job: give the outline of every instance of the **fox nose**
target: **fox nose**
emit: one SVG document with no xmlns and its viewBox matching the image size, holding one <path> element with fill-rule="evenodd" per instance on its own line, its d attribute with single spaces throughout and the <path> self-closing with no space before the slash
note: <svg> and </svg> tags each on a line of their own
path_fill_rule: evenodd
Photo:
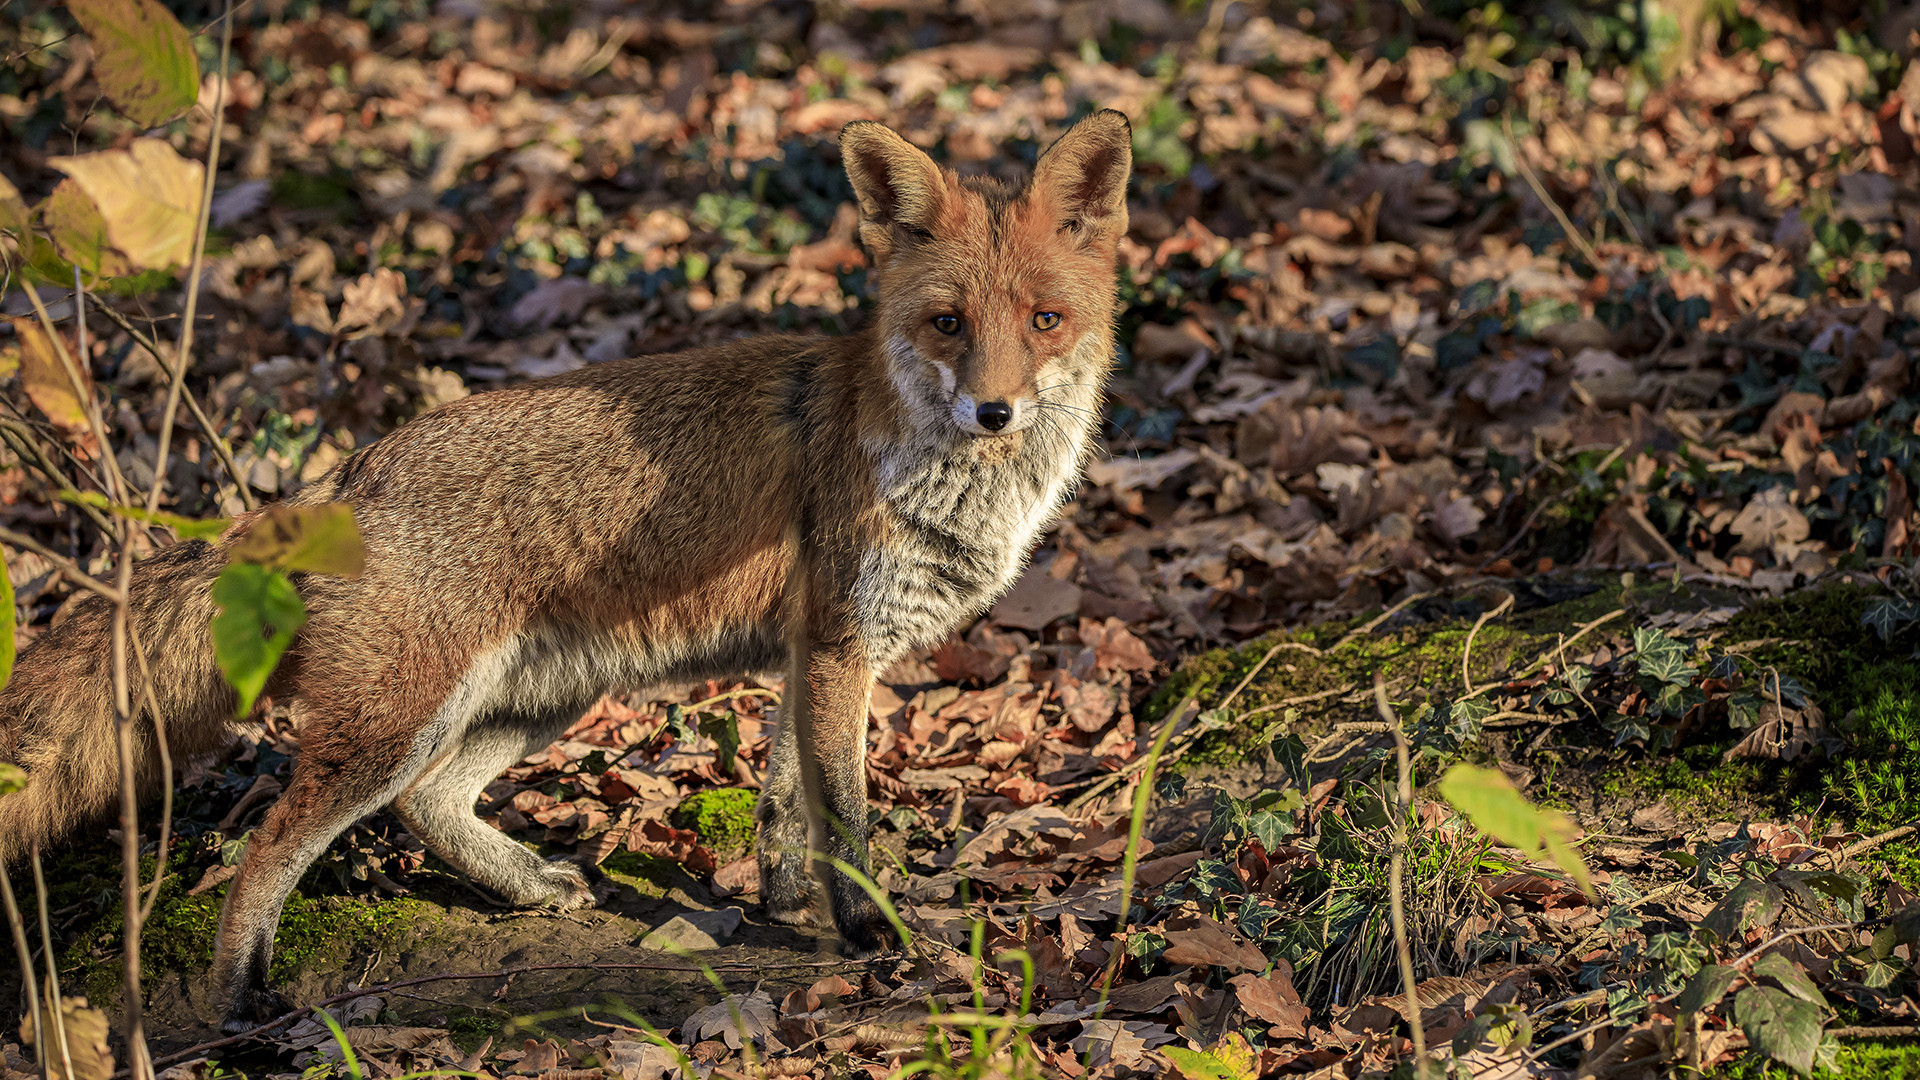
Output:
<svg viewBox="0 0 1920 1080">
<path fill-rule="evenodd" d="M 990 431 L 1000 431 L 1012 421 L 1013 411 L 1007 402 L 1000 401 L 992 401 L 979 404 L 976 415 L 980 425 Z"/>
</svg>

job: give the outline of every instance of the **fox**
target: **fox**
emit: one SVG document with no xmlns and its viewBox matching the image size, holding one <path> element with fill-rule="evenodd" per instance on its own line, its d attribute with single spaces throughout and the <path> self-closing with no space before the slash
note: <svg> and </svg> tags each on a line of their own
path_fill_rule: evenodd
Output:
<svg viewBox="0 0 1920 1080">
<path fill-rule="evenodd" d="M 889 925 L 861 882 L 869 857 L 866 757 L 869 695 L 878 672 L 978 617 L 1014 580 L 1075 487 L 1092 447 L 1115 348 L 1120 241 L 1127 232 L 1133 133 L 1123 113 L 1104 109 L 1079 120 L 1046 149 L 1023 184 L 957 174 L 878 121 L 848 123 L 838 141 L 875 290 L 866 326 L 847 336 L 761 336 L 695 350 L 614 361 L 440 405 L 350 455 L 286 502 L 351 506 L 367 553 L 360 576 L 295 575 L 308 616 L 266 688 L 296 716 L 300 744 L 285 789 L 250 835 L 218 920 L 210 984 L 226 1030 L 240 1031 L 289 1010 L 267 975 L 282 905 L 308 866 L 353 822 L 385 807 L 439 859 L 509 904 L 568 909 L 597 902 L 589 867 L 533 853 L 476 816 L 481 790 L 516 762 L 550 745 L 604 693 L 784 671 L 785 685 L 757 810 L 761 900 L 770 922 L 832 925 L 847 956 L 866 959 L 885 950 Z M 115 608 L 89 593 L 23 652 L 0 698 L 0 757 L 26 771 L 26 787 L 0 801 L 0 863 L 114 812 L 120 786 L 110 665 Z M 161 785 L 157 723 L 176 761 L 215 753 L 232 741 L 237 700 L 214 661 L 212 582 L 264 511 L 250 512 L 215 540 L 181 540 L 135 565 L 128 614 L 150 658 L 133 688 L 141 790 Z"/>
</svg>

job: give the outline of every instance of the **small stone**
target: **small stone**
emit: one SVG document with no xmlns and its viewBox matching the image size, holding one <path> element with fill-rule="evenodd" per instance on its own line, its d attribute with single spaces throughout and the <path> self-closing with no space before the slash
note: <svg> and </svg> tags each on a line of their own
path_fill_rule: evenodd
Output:
<svg viewBox="0 0 1920 1080">
<path fill-rule="evenodd" d="M 694 912 L 673 917 L 644 935 L 638 943 L 641 948 L 667 951 L 675 947 L 691 951 L 718 949 L 727 942 L 742 923 L 744 915 L 742 908 L 728 907 L 714 911 Z"/>
</svg>

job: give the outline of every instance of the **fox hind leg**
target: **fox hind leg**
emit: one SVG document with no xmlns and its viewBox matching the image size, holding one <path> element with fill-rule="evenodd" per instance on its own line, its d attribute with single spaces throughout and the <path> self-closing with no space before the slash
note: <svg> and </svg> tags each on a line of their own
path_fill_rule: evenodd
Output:
<svg viewBox="0 0 1920 1080">
<path fill-rule="evenodd" d="M 320 762 L 297 761 L 289 785 L 248 839 L 245 852 L 222 909 L 212 972 L 213 985 L 226 1001 L 225 1030 L 238 1031 L 288 1011 L 288 1002 L 268 987 L 268 976 L 275 934 L 285 900 L 309 865 L 353 822 L 383 806 L 407 779 L 407 755 L 397 755 L 403 762 L 383 772 L 329 768 Z"/>
<path fill-rule="evenodd" d="M 489 717 L 466 731 L 458 745 L 435 761 L 394 800 L 393 809 L 410 832 L 446 863 L 511 904 L 526 906 L 549 905 L 563 911 L 596 903 L 595 893 L 580 866 L 569 862 L 544 860 L 478 818 L 474 804 L 484 788 L 514 763 L 549 745 L 567 729 L 580 710 L 558 710 L 536 717 Z"/>
</svg>

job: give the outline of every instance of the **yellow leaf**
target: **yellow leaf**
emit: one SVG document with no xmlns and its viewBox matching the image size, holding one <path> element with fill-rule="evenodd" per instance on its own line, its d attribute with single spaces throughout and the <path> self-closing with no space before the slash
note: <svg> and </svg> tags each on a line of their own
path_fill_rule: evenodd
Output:
<svg viewBox="0 0 1920 1080">
<path fill-rule="evenodd" d="M 187 264 L 191 258 L 205 171 L 203 163 L 182 158 L 166 143 L 157 139 L 136 139 L 128 149 L 49 159 L 49 164 L 71 176 L 97 207 L 113 246 L 138 269 L 166 269 Z"/>
<path fill-rule="evenodd" d="M 12 321 L 16 337 L 20 344 L 20 373 L 22 385 L 31 401 L 49 421 L 90 457 L 97 451 L 84 402 L 75 394 L 73 382 L 52 340 L 45 334 L 37 321 L 27 318 L 17 318 Z M 89 396 L 92 391 L 91 380 L 83 367 L 80 373 L 82 384 Z"/>
<path fill-rule="evenodd" d="M 364 570 L 365 550 L 351 507 L 340 502 L 315 506 L 274 505 L 249 525 L 245 535 L 229 550 L 233 559 L 281 570 L 301 571 L 342 576 L 357 576 Z"/>
<path fill-rule="evenodd" d="M 107 235 L 106 223 L 99 210 L 76 181 L 69 179 L 61 182 L 39 208 L 56 250 L 71 266 L 77 266 L 90 279 L 127 276 L 134 270 L 124 256 L 114 249 Z"/>
</svg>

